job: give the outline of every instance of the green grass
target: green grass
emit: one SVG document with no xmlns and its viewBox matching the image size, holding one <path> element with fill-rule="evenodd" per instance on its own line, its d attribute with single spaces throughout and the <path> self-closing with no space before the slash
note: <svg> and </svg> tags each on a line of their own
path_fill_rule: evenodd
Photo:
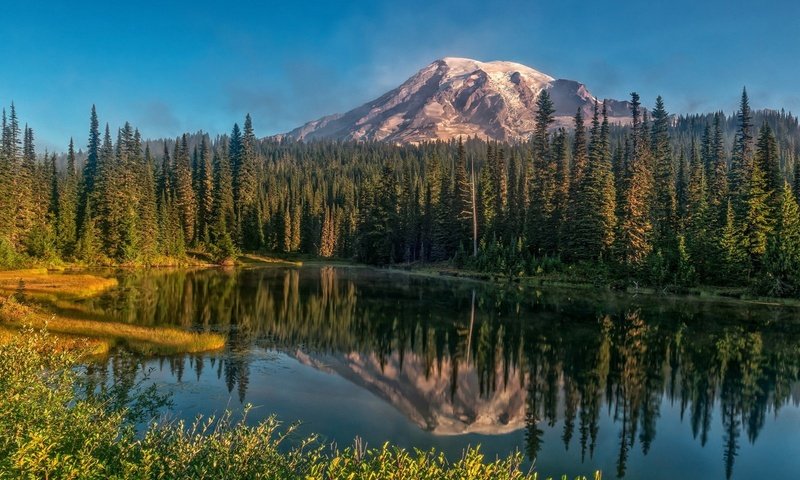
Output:
<svg viewBox="0 0 800 480">
<path fill-rule="evenodd" d="M 56 340 L 46 332 L 29 329 L 0 348 L 0 478 L 33 479 L 303 479 L 311 480 L 380 479 L 420 479 L 531 480 L 539 478 L 535 472 L 523 472 L 520 468 L 522 457 L 518 452 L 506 458 L 487 458 L 476 448 L 467 450 L 459 460 L 450 462 L 438 451 L 409 451 L 388 445 L 367 450 L 358 441 L 351 447 L 340 450 L 321 444 L 314 438 L 298 438 L 293 426 L 284 428 L 274 417 L 256 425 L 247 425 L 244 421 L 234 422 L 230 413 L 214 418 L 199 419 L 192 424 L 176 423 L 156 424 L 149 421 L 167 402 L 154 389 L 136 385 L 131 390 L 122 383 L 86 390 L 86 378 L 78 366 L 80 352 L 60 349 Z M 143 422 L 149 426 L 142 432 L 134 427 Z"/>
</svg>

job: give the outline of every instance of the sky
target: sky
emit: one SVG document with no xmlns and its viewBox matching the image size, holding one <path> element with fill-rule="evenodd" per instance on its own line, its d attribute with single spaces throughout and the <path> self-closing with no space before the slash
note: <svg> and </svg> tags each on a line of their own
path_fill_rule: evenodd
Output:
<svg viewBox="0 0 800 480">
<path fill-rule="evenodd" d="M 580 81 L 600 98 L 626 99 L 633 90 L 639 92 L 645 105 L 651 105 L 660 93 L 671 113 L 734 111 L 743 86 L 747 86 L 753 107 L 800 111 L 800 2 L 793 0 L 658 0 L 540 0 L 454 1 L 416 0 L 286 1 L 136 1 L 5 1 L 0 7 L 0 104 L 8 106 L 13 100 L 20 118 L 35 130 L 37 149 L 64 150 L 71 136 L 80 148 L 86 144 L 90 107 L 95 103 L 101 123 L 109 123 L 113 131 L 129 120 L 147 138 L 173 137 L 185 132 L 226 133 L 249 112 L 258 136 L 280 133 L 327 114 L 346 111 L 385 93 L 437 58 L 452 56 L 520 62 L 554 77 Z"/>
</svg>

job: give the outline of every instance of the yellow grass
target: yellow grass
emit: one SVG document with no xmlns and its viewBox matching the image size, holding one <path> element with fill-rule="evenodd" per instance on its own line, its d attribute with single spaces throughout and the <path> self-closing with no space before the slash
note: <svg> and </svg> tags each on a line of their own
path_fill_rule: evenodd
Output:
<svg viewBox="0 0 800 480">
<path fill-rule="evenodd" d="M 53 273 L 43 269 L 0 271 L 0 344 L 5 343 L 22 328 L 29 326 L 35 329 L 45 328 L 60 338 L 64 348 L 83 348 L 93 354 L 104 354 L 116 346 L 123 346 L 142 354 L 166 354 L 191 353 L 221 349 L 225 343 L 225 336 L 216 333 L 206 332 L 192 332 L 170 327 L 146 327 L 97 319 L 82 319 L 50 313 L 44 307 L 22 304 L 12 297 L 21 289 L 26 298 L 45 300 L 52 305 L 62 304 L 65 299 L 84 298 L 95 295 L 117 285 L 117 280 L 93 275 Z"/>
<path fill-rule="evenodd" d="M 25 295 L 29 295 L 35 298 L 50 298 L 54 297 L 83 298 L 90 297 L 117 285 L 116 279 L 86 274 L 69 274 L 49 272 L 45 269 L 29 269 L 21 270 L 0 271 L 0 292 L 10 294 L 22 289 Z"/>
<path fill-rule="evenodd" d="M 296 261 L 264 256 L 255 254 L 244 254 L 238 257 L 238 258 L 241 263 L 247 265 L 260 265 L 264 264 L 279 265 L 302 266 L 304 262 L 300 261 Z"/>
<path fill-rule="evenodd" d="M 225 343 L 225 336 L 216 333 L 204 332 L 191 332 L 175 328 L 163 327 L 145 327 L 116 322 L 75 319 L 54 315 L 37 308 L 21 304 L 7 298 L 0 310 L 0 321 L 5 334 L 0 334 L 0 340 L 10 337 L 8 333 L 29 326 L 35 329 L 44 329 L 63 338 L 66 342 L 89 338 L 90 350 L 95 354 L 105 353 L 114 346 L 123 345 L 137 352 L 147 354 L 164 354 L 191 353 L 221 349 Z"/>
<path fill-rule="evenodd" d="M 15 331 L 2 326 L 0 326 L 0 345 L 1 345 L 8 342 L 12 337 L 14 335 Z"/>
</svg>

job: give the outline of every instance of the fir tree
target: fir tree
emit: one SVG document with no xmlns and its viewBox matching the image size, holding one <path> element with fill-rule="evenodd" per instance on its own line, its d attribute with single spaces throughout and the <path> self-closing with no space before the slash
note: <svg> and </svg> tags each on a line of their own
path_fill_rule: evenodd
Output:
<svg viewBox="0 0 800 480">
<path fill-rule="evenodd" d="M 781 202 L 781 198 L 784 181 L 784 177 L 781 170 L 779 154 L 777 141 L 769 125 L 765 122 L 759 132 L 755 156 L 755 162 L 757 163 L 764 175 L 766 188 L 770 195 L 770 205 L 776 207 Z"/>
<path fill-rule="evenodd" d="M 687 161 L 685 153 L 682 151 L 679 158 L 678 167 L 676 189 L 677 212 L 678 224 L 678 229 L 681 230 L 685 227 L 688 209 L 688 192 L 690 169 L 689 163 Z M 691 150 L 695 149 L 693 137 Z"/>
<path fill-rule="evenodd" d="M 554 203 L 556 176 L 556 164 L 552 157 L 549 129 L 554 120 L 555 109 L 547 90 L 542 90 L 537 100 L 537 108 L 533 136 L 533 178 L 531 190 L 531 204 L 529 208 L 530 219 L 526 236 L 530 243 L 530 249 L 534 255 L 540 255 L 551 252 L 553 248 L 553 239 L 547 228 L 554 214 Z"/>
<path fill-rule="evenodd" d="M 85 219 L 88 203 L 94 198 L 98 173 L 101 142 L 98 119 L 95 106 L 93 105 L 91 111 L 89 137 L 87 151 L 87 158 L 82 170 L 81 183 L 79 187 L 79 201 L 76 214 L 76 223 L 80 227 L 86 224 Z M 82 235 L 81 229 L 78 227 L 78 236 Z"/>
<path fill-rule="evenodd" d="M 478 182 L 480 186 L 480 201 L 481 229 L 484 241 L 490 241 L 496 236 L 495 227 L 498 215 L 497 208 L 497 198 L 499 194 L 496 185 L 492 171 L 492 165 L 495 164 L 492 144 L 487 145 L 487 160 L 481 169 Z M 430 205 L 434 201 L 438 202 L 438 189 L 441 182 L 438 178 L 428 181 L 428 190 L 435 189 L 435 192 L 431 191 L 426 199 L 426 205 Z"/>
<path fill-rule="evenodd" d="M 713 129 L 713 138 L 711 146 L 710 157 L 711 165 L 710 170 L 711 174 L 707 181 L 709 188 L 709 203 L 712 209 L 718 214 L 718 219 L 725 216 L 726 207 L 729 189 L 727 161 L 725 155 L 722 130 L 722 117 L 720 113 L 714 114 Z"/>
<path fill-rule="evenodd" d="M 750 109 L 746 89 L 743 89 L 738 116 L 738 129 L 734 144 L 730 176 L 730 188 L 735 200 L 734 206 L 738 217 L 743 218 L 747 213 L 748 205 L 748 191 L 750 178 L 752 174 L 754 165 L 752 123 L 752 113 Z"/>
<path fill-rule="evenodd" d="M 764 293 L 771 296 L 797 296 L 800 292 L 800 212 L 789 183 L 785 183 L 781 193 L 774 232 L 769 236 L 764 261 L 765 275 L 761 281 L 760 289 Z"/>
<path fill-rule="evenodd" d="M 650 206 L 653 188 L 653 179 L 646 124 L 642 118 L 638 93 L 632 93 L 631 108 L 633 120 L 630 138 L 630 149 L 627 162 L 628 167 L 623 184 L 624 192 L 622 198 L 621 216 L 617 236 L 619 258 L 624 265 L 631 266 L 641 265 L 652 249 L 651 237 L 652 229 Z"/>
<path fill-rule="evenodd" d="M 569 185 L 570 177 L 569 150 L 566 131 L 563 128 L 559 130 L 554 139 L 553 146 L 553 158 L 555 165 L 553 212 L 548 223 L 549 228 L 557 242 L 550 242 L 550 248 L 553 253 L 557 252 L 561 246 L 567 244 L 566 236 L 567 214 L 570 187 Z"/>
<path fill-rule="evenodd" d="M 709 210 L 705 163 L 696 147 L 696 143 L 693 136 L 690 152 L 689 179 L 686 189 L 686 203 L 684 221 L 686 232 L 688 254 L 701 274 L 708 272 L 709 254 L 715 250 L 710 242 L 710 233 L 714 230 L 714 225 L 709 225 Z"/>
<path fill-rule="evenodd" d="M 335 250 L 336 238 L 335 217 L 330 207 L 325 207 L 322 225 L 322 232 L 320 241 L 319 254 L 322 257 L 328 258 L 333 256 Z"/>
<path fill-rule="evenodd" d="M 36 173 L 36 160 L 33 132 L 26 124 L 23 131 L 24 136 L 21 162 L 18 166 L 14 180 L 14 203 L 16 208 L 14 218 L 14 232 L 12 236 L 12 240 L 18 249 L 22 249 L 26 240 L 27 235 L 34 225 L 35 220 L 34 205 L 34 185 Z M 12 107 L 12 122 L 16 121 L 14 109 Z"/>
<path fill-rule="evenodd" d="M 138 212 L 139 214 L 139 235 L 141 239 L 140 249 L 142 257 L 148 261 L 152 260 L 157 255 L 159 248 L 158 242 L 159 234 L 158 217 L 156 193 L 156 183 L 154 169 L 155 165 L 150 152 L 149 146 L 146 146 L 143 162 L 139 169 L 140 183 L 141 187 L 140 192 Z"/>
<path fill-rule="evenodd" d="M 245 120 L 244 129 L 241 144 L 241 153 L 234 169 L 234 190 L 238 195 L 235 200 L 240 212 L 238 216 L 241 232 L 241 243 L 247 250 L 259 250 L 263 244 L 263 232 L 261 228 L 261 219 L 258 201 L 257 141 L 254 134 L 251 117 L 248 113 Z M 235 191 L 238 185 L 238 192 Z"/>
<path fill-rule="evenodd" d="M 458 238 L 471 238 L 473 234 L 474 211 L 473 204 L 473 193 L 474 187 L 472 175 L 467 173 L 467 160 L 463 140 L 459 138 L 457 146 L 455 165 L 455 177 L 452 213 L 455 214 L 458 228 L 457 232 Z M 477 243 L 474 238 L 472 243 Z M 477 238 L 477 233 L 473 235 Z"/>
<path fill-rule="evenodd" d="M 397 207 L 396 181 L 393 169 L 388 164 L 383 167 L 379 177 L 365 186 L 364 202 L 360 210 L 358 249 L 358 258 L 362 261 L 375 264 L 384 264 L 396 262 L 398 256 L 395 250 L 396 243 Z"/>
<path fill-rule="evenodd" d="M 214 202 L 214 175 L 212 163 L 211 153 L 205 136 L 202 136 L 198 159 L 198 180 L 197 184 L 198 198 L 198 227 L 199 237 L 201 241 L 206 242 L 210 241 L 210 229 L 214 222 L 213 214 Z"/>
<path fill-rule="evenodd" d="M 719 267 L 717 281 L 721 283 L 728 283 L 733 284 L 741 277 L 743 264 L 746 259 L 746 252 L 743 247 L 744 243 L 741 235 L 735 221 L 735 212 L 731 200 L 728 200 L 726 207 L 724 220 L 719 239 L 719 263 Z"/>
<path fill-rule="evenodd" d="M 651 150 L 655 167 L 654 176 L 654 189 L 655 196 L 653 202 L 653 229 L 656 243 L 662 248 L 673 248 L 677 227 L 677 205 L 676 178 L 669 136 L 669 115 L 665 108 L 662 98 L 658 96 L 653 113 L 652 142 Z"/>
<path fill-rule="evenodd" d="M 212 241 L 218 244 L 232 242 L 231 234 L 235 231 L 235 219 L 234 202 L 231 167 L 227 152 L 227 146 L 223 142 L 214 158 L 214 184 L 213 191 L 214 197 L 213 212 L 214 216 L 212 234 Z"/>
<path fill-rule="evenodd" d="M 197 216 L 197 205 L 195 193 L 192 187 L 192 180 L 191 161 L 188 149 L 187 136 L 184 134 L 176 143 L 174 154 L 174 171 L 173 176 L 175 180 L 175 205 L 178 210 L 180 218 L 180 224 L 183 230 L 183 235 L 187 243 L 192 243 L 195 239 Z"/>
<path fill-rule="evenodd" d="M 611 156 L 609 138 L 610 132 L 606 105 L 604 101 L 602 109 L 603 122 L 598 130 L 596 117 L 593 121 L 592 136 L 589 154 L 589 162 L 581 190 L 581 208 L 587 216 L 584 220 L 587 224 L 581 244 L 584 252 L 581 257 L 588 259 L 602 260 L 608 257 L 608 253 L 614 241 L 614 230 L 616 223 L 616 194 L 611 164 Z M 595 103 L 595 113 L 598 107 Z"/>
<path fill-rule="evenodd" d="M 568 203 L 566 210 L 567 239 L 566 244 L 566 250 L 570 256 L 580 256 L 582 248 L 581 242 L 577 240 L 578 233 L 585 222 L 584 216 L 585 212 L 582 200 L 585 188 L 584 177 L 588 162 L 588 154 L 585 125 L 581 109 L 579 107 L 574 118 L 574 133 L 572 151 L 572 161 L 570 167 L 569 192 Z M 598 122 L 596 112 L 593 124 Z M 598 111 L 596 104 L 594 112 Z"/>
<path fill-rule="evenodd" d="M 753 164 L 749 178 L 745 187 L 746 195 L 746 215 L 742 224 L 744 246 L 749 258 L 751 271 L 757 271 L 761 265 L 761 261 L 766 251 L 767 240 L 772 230 L 772 222 L 769 204 L 769 193 L 766 189 L 766 180 L 759 164 Z"/>
<path fill-rule="evenodd" d="M 58 212 L 56 229 L 58 237 L 58 246 L 61 252 L 62 256 L 69 258 L 73 253 L 77 242 L 77 209 L 79 201 L 79 182 L 73 141 L 70 139 L 67 156 L 66 172 L 59 190 L 58 203 Z"/>
<path fill-rule="evenodd" d="M 793 176 L 794 186 L 794 192 L 796 201 L 800 202 L 800 159 L 795 159 Z"/>
<path fill-rule="evenodd" d="M 91 203 L 89 203 L 83 217 L 83 224 L 80 229 L 81 235 L 75 249 L 75 257 L 89 264 L 95 263 L 100 255 L 100 246 L 98 240 L 99 232 L 96 226 L 95 220 L 91 211 Z"/>
</svg>

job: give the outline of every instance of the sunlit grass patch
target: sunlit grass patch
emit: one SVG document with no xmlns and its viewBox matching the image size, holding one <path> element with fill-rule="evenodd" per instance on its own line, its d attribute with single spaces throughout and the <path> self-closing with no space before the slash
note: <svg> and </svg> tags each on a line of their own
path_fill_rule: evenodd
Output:
<svg viewBox="0 0 800 480">
<path fill-rule="evenodd" d="M 243 254 L 237 258 L 243 265 L 275 265 L 302 266 L 304 262 L 271 257 L 255 254 Z"/>
<path fill-rule="evenodd" d="M 37 329 L 45 328 L 50 332 L 58 336 L 65 346 L 79 339 L 90 339 L 88 351 L 98 354 L 104 353 L 116 346 L 123 346 L 135 352 L 145 354 L 164 354 L 191 353 L 215 350 L 225 347 L 225 336 L 211 332 L 192 332 L 170 327 L 146 327 L 116 322 L 76 319 L 50 313 L 36 307 L 22 304 L 11 298 L 5 298 L 0 309 L 0 323 L 5 332 L 0 338 L 7 341 L 10 333 L 28 326 Z"/>
<path fill-rule="evenodd" d="M 0 291 L 7 294 L 19 293 L 36 298 L 42 298 L 49 299 L 61 297 L 72 298 L 84 298 L 93 296 L 117 285 L 117 279 L 87 274 L 69 274 L 54 272 L 49 272 L 45 269 L 28 269 L 24 270 L 16 270 L 0 271 Z"/>
</svg>

